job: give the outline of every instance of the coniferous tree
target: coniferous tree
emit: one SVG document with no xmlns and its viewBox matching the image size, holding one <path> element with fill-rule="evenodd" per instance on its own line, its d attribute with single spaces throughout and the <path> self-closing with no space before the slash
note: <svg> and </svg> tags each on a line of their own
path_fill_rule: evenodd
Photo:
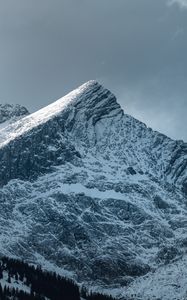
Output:
<svg viewBox="0 0 187 300">
<path fill-rule="evenodd" d="M 3 294 L 3 290 L 0 282 L 0 300 L 2 298 Z"/>
<path fill-rule="evenodd" d="M 10 283 L 11 283 L 11 277 L 9 272 L 8 277 L 8 278 L 7 282 Z"/>
<path fill-rule="evenodd" d="M 4 278 L 3 277 L 3 274 L 2 267 L 0 267 L 0 279 Z"/>
<path fill-rule="evenodd" d="M 0 300 L 45 300 L 46 298 L 52 300 L 80 300 L 80 293 L 78 285 L 73 282 L 72 280 L 62 277 L 54 272 L 48 272 L 42 270 L 41 266 L 37 267 L 33 266 L 18 260 L 5 257 L 1 259 L 1 271 L 5 271 L 8 272 L 8 278 L 9 286 L 5 286 L 4 288 L 0 287 Z M 97 293 L 89 293 L 84 286 L 81 290 L 81 295 L 84 299 L 89 300 L 115 300 L 110 296 L 104 295 Z M 28 293 L 22 290 L 11 288 L 11 282 L 15 279 L 16 281 L 20 280 L 30 288 L 30 292 Z"/>
</svg>

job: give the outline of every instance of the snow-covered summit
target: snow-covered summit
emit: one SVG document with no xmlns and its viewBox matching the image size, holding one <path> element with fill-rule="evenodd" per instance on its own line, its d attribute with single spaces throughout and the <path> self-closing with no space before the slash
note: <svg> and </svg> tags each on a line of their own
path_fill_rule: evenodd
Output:
<svg viewBox="0 0 187 300">
<path fill-rule="evenodd" d="M 73 160 L 79 158 L 85 158 L 89 156 L 98 157 L 104 161 L 110 160 L 111 164 L 129 167 L 136 173 L 148 174 L 158 179 L 162 178 L 168 182 L 173 182 L 182 188 L 185 193 L 187 193 L 187 179 L 186 168 L 187 144 L 170 139 L 163 135 L 148 128 L 142 123 L 132 117 L 125 114 L 118 103 L 115 96 L 111 92 L 95 81 L 89 81 L 55 102 L 32 114 L 27 116 L 16 122 L 12 123 L 8 126 L 0 131 L 0 152 L 5 147 L 12 150 L 20 148 L 22 152 L 22 143 L 32 143 L 33 155 L 32 162 L 27 173 L 32 173 L 32 169 L 36 162 L 36 158 L 41 151 L 37 150 L 43 145 L 44 157 L 43 164 L 46 165 L 45 156 L 47 151 L 54 158 L 47 160 L 47 169 L 43 167 L 41 159 L 38 168 L 44 171 L 55 165 L 61 164 L 63 160 L 68 158 Z M 16 179 L 18 166 L 15 174 L 11 170 L 11 177 Z M 7 171 L 3 176 L 3 181 L 10 177 Z M 62 149 L 67 149 L 66 154 L 62 159 Z M 18 154 L 12 153 L 13 157 Z M 28 158 L 24 163 L 28 163 Z M 28 153 L 30 152 L 30 148 L 28 148 Z M 25 169 L 22 165 L 21 169 Z M 25 177 L 25 173 L 21 177 Z"/>
<path fill-rule="evenodd" d="M 69 272 L 80 282 L 91 283 L 97 286 L 122 286 L 125 293 L 125 286 L 138 277 L 148 273 L 148 280 L 153 277 L 154 271 L 165 265 L 171 264 L 175 270 L 175 262 L 180 260 L 186 253 L 187 237 L 186 233 L 187 217 L 186 201 L 187 193 L 187 144 L 173 140 L 149 128 L 143 123 L 124 113 L 113 94 L 95 81 L 90 81 L 61 99 L 31 115 L 23 118 L 0 131 L 0 202 L 1 208 L 0 231 L 0 253 L 14 255 L 44 264 L 50 269 L 51 264 L 60 267 Z M 167 290 L 173 281 L 173 276 L 167 280 Z M 157 287 L 160 282 L 158 271 L 158 278 Z M 137 287 L 141 285 L 138 280 Z"/>
<path fill-rule="evenodd" d="M 106 89 L 101 86 L 97 81 L 91 80 L 93 81 L 89 81 L 60 99 L 53 103 L 34 113 L 11 125 L 4 130 L 0 131 L 0 148 L 12 140 L 22 135 L 36 127 L 47 122 L 48 121 L 65 113 L 65 111 L 70 111 L 73 113 L 74 109 L 82 110 L 82 114 L 86 113 L 88 118 L 95 116 L 95 117 L 108 114 L 111 111 L 122 111 L 113 94 Z"/>
</svg>

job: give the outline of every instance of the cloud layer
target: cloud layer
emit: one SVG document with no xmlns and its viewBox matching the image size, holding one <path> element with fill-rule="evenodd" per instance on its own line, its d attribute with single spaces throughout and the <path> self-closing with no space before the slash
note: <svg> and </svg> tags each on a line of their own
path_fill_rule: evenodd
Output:
<svg viewBox="0 0 187 300">
<path fill-rule="evenodd" d="M 170 5 L 174 4 L 178 4 L 179 6 L 183 8 L 187 8 L 187 0 L 170 0 L 169 3 Z"/>
</svg>

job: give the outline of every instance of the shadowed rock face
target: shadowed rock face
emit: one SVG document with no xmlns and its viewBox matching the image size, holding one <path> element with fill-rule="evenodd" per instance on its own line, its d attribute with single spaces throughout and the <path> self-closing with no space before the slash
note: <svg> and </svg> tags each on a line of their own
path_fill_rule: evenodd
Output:
<svg viewBox="0 0 187 300">
<path fill-rule="evenodd" d="M 69 104 L 57 114 L 55 114 L 45 122 L 42 122 L 42 115 L 40 125 L 31 127 L 28 131 L 24 132 L 20 135 L 19 131 L 25 123 L 27 125 L 32 119 L 32 115 L 22 121 L 18 122 L 10 128 L 10 132 L 15 132 L 15 137 L 8 143 L 0 149 L 0 167 L 2 171 L 0 174 L 0 185 L 6 184 L 11 179 L 18 178 L 23 179 L 28 179 L 35 178 L 42 174 L 52 171 L 54 166 L 57 166 L 63 164 L 68 161 L 72 161 L 81 158 L 80 152 L 76 150 L 74 144 L 67 136 L 72 130 L 76 130 L 75 135 L 76 139 L 87 144 L 84 146 L 89 146 L 89 141 L 86 137 L 85 130 L 89 122 L 93 128 L 99 120 L 110 115 L 110 112 L 122 113 L 119 104 L 117 104 L 116 99 L 110 92 L 104 89 L 98 84 L 95 82 L 90 82 L 88 86 L 75 97 L 73 105 Z M 1 139 L 3 142 L 3 132 Z"/>
<path fill-rule="evenodd" d="M 0 149 L 0 166 L 2 171 L 0 173 L 0 180 L 1 186 L 9 182 L 9 180 L 17 178 L 24 180 L 29 179 L 35 179 L 39 176 L 46 173 L 53 172 L 54 166 L 58 166 L 64 164 L 65 162 L 72 161 L 80 156 L 79 152 L 75 148 L 72 144 L 68 142 L 66 138 L 61 136 L 61 128 L 59 124 L 54 119 L 54 122 L 48 122 L 43 126 L 39 126 L 36 130 L 32 130 L 29 134 L 17 139 L 13 140 L 8 144 L 4 147 Z"/>
<path fill-rule="evenodd" d="M 80 282 L 111 286 L 119 284 L 127 284 L 136 277 L 143 275 L 163 264 L 168 264 L 182 256 L 185 251 L 187 216 L 186 198 L 187 194 L 187 144 L 172 140 L 165 136 L 148 128 L 142 123 L 123 112 L 114 95 L 95 81 L 91 81 L 51 105 L 0 130 L 0 199 L 1 213 L 0 228 L 3 233 L 0 237 L 1 250 L 2 254 L 16 255 L 31 261 L 41 263 L 47 262 L 47 267 L 52 268 L 49 262 L 64 269 Z"/>
<path fill-rule="evenodd" d="M 0 124 L 5 122 L 13 118 L 16 118 L 25 116 L 29 114 L 28 110 L 24 107 L 19 105 L 1 104 L 0 105 Z"/>
<path fill-rule="evenodd" d="M 53 167 L 78 158 L 84 157 L 89 152 L 93 155 L 99 154 L 104 160 L 114 158 L 121 168 L 121 163 L 126 166 L 127 172 L 132 175 L 135 175 L 138 168 L 138 173 L 148 173 L 158 179 L 162 178 L 166 181 L 172 182 L 181 188 L 186 196 L 187 160 L 187 144 L 180 141 L 174 141 L 161 134 L 155 132 L 148 128 L 142 123 L 123 113 L 113 94 L 93 80 L 67 96 L 61 99 L 54 104 L 47 107 L 37 113 L 29 116 L 0 132 L 0 166 L 1 170 L 0 177 L 0 182 L 1 186 L 10 180 L 15 178 L 26 179 L 36 178 L 38 176 L 52 171 Z M 2 109 L 8 112 L 7 117 L 13 115 L 17 116 L 27 114 L 27 110 L 19 106 L 14 107 L 6 105 Z M 14 133 L 10 139 L 11 133 Z M 42 114 L 44 114 L 44 121 Z"/>
</svg>

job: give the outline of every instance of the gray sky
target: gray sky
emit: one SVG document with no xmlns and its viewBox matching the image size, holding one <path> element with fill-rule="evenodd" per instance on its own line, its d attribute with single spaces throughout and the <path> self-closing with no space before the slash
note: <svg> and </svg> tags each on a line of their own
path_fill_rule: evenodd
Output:
<svg viewBox="0 0 187 300">
<path fill-rule="evenodd" d="M 95 78 L 117 95 L 119 101 L 126 112 L 141 120 L 149 126 L 174 138 L 187 140 L 187 9 L 187 0 L 31 0 L 0 0 L 0 102 L 19 103 L 27 106 L 31 112 L 52 102 L 86 81 Z"/>
</svg>

